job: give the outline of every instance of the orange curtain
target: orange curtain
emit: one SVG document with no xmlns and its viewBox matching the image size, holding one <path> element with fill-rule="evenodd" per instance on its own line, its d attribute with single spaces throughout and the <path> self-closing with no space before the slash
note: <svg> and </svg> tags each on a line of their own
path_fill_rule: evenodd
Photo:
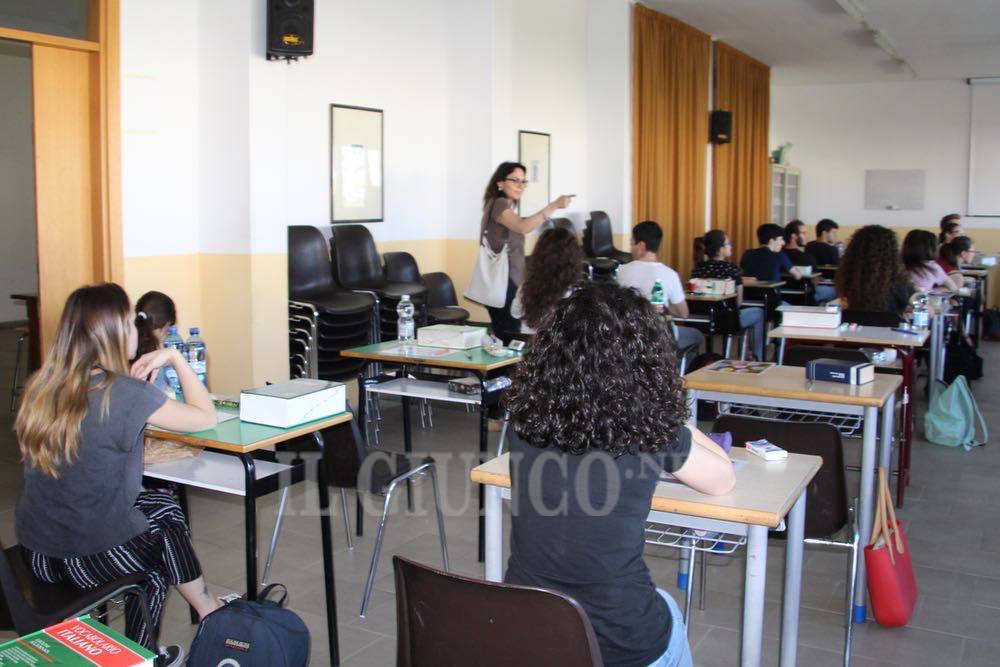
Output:
<svg viewBox="0 0 1000 667">
<path fill-rule="evenodd" d="M 770 170 L 768 155 L 770 67 L 723 43 L 718 41 L 715 46 L 715 108 L 732 112 L 732 141 L 728 144 L 715 144 L 713 156 L 712 227 L 726 230 L 733 243 L 733 259 L 738 263 L 744 251 L 757 246 L 755 228 L 769 221 Z"/>
<path fill-rule="evenodd" d="M 664 242 L 659 253 L 661 261 L 676 269 L 684 280 L 691 272 L 693 239 L 704 232 L 705 216 L 708 121 L 708 87 L 711 52 L 711 41 L 709 36 L 677 20 L 637 4 L 633 16 L 633 210 L 635 222 L 649 219 L 658 222 L 664 230 Z"/>
</svg>

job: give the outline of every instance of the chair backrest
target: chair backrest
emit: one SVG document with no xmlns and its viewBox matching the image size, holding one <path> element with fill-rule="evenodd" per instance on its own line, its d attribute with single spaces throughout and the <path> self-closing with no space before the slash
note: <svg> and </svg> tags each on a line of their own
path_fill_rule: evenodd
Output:
<svg viewBox="0 0 1000 667">
<path fill-rule="evenodd" d="M 2 589 L 2 600 L 0 604 L 0 630 L 13 630 L 20 634 L 32 632 L 44 626 L 39 615 L 35 613 L 24 596 L 19 580 L 2 544 L 0 542 L 0 589 Z M 15 547 L 11 553 L 20 558 L 21 550 Z"/>
<path fill-rule="evenodd" d="M 789 452 L 819 456 L 823 459 L 822 467 L 807 488 L 805 536 L 811 538 L 826 538 L 840 531 L 848 522 L 848 500 L 842 443 L 839 431 L 832 424 L 815 422 L 811 423 L 776 421 L 726 415 L 717 420 L 713 428 L 715 432 L 732 432 L 734 446 L 741 446 L 747 441 L 765 438 Z"/>
<path fill-rule="evenodd" d="M 383 258 L 385 265 L 385 274 L 388 280 L 394 282 L 417 283 L 421 282 L 420 272 L 415 258 L 409 252 L 388 252 L 383 254 Z"/>
<path fill-rule="evenodd" d="M 354 418 L 347 422 L 323 429 L 321 433 L 324 443 L 323 462 L 328 484 L 337 487 L 356 488 L 358 475 L 367 453 L 366 446 L 362 437 L 356 413 L 349 406 L 348 408 Z"/>
<path fill-rule="evenodd" d="M 610 218 L 604 211 L 591 211 L 589 223 L 590 237 L 590 246 L 595 256 L 610 256 L 615 250 Z"/>
<path fill-rule="evenodd" d="M 328 245 L 321 231 L 313 226 L 289 226 L 288 231 L 288 273 L 289 293 L 290 299 L 308 301 L 317 297 L 321 297 L 339 289 L 334 281 Z"/>
<path fill-rule="evenodd" d="M 427 288 L 427 300 L 428 306 L 434 307 L 457 306 L 458 302 L 456 293 L 453 282 L 449 276 L 443 272 L 434 272 L 421 275 L 422 281 Z"/>
<path fill-rule="evenodd" d="M 868 357 L 858 349 L 840 348 L 831 346 L 809 345 L 794 345 L 787 348 L 784 354 L 783 365 L 805 367 L 808 361 L 823 358 L 829 358 L 859 363 L 866 363 L 870 361 Z"/>
<path fill-rule="evenodd" d="M 896 313 L 892 312 L 868 311 L 846 309 L 842 311 L 842 322 L 851 323 L 866 326 L 897 327 L 901 320 L 900 316 Z"/>
<path fill-rule="evenodd" d="M 394 555 L 397 616 L 397 667 L 410 667 L 433 664 L 442 667 L 469 665 L 484 667 L 516 665 L 523 667 L 556 665 L 599 666 L 603 665 L 596 636 L 583 608 L 574 599 L 555 591 L 488 582 L 444 572 Z"/>
<path fill-rule="evenodd" d="M 361 225 L 338 225 L 333 227 L 333 232 L 330 241 L 331 256 L 334 267 L 334 274 L 339 284 L 347 289 L 378 288 L 385 285 L 386 279 L 375 243 L 368 229 Z"/>
</svg>

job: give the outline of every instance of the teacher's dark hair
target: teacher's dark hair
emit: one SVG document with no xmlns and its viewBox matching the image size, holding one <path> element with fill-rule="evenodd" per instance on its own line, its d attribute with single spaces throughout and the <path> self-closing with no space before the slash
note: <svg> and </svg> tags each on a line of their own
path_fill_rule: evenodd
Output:
<svg viewBox="0 0 1000 667">
<path fill-rule="evenodd" d="M 689 414 L 679 375 L 675 345 L 665 326 L 650 312 L 647 300 L 636 291 L 608 282 L 586 282 L 559 303 L 536 335 L 532 346 L 514 372 L 513 384 L 504 398 L 516 431 L 527 442 L 576 454 L 602 449 L 614 456 L 659 451 L 673 444 Z"/>
<path fill-rule="evenodd" d="M 484 206 L 488 204 L 498 197 L 502 195 L 497 184 L 507 178 L 514 170 L 519 169 L 527 174 L 527 169 L 523 164 L 516 162 L 502 162 L 496 169 L 489 181 L 486 187 L 483 200 Z"/>
</svg>

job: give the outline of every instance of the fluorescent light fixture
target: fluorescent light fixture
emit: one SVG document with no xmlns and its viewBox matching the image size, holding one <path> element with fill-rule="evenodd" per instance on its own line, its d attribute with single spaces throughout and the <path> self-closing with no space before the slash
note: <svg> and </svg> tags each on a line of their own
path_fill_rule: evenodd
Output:
<svg viewBox="0 0 1000 667">
<path fill-rule="evenodd" d="M 859 23 L 866 23 L 865 11 L 856 0 L 836 0 L 837 3 L 851 18 Z"/>
<path fill-rule="evenodd" d="M 898 58 L 898 54 L 895 45 L 885 33 L 880 30 L 876 29 L 872 31 L 872 36 L 875 44 L 887 54 L 894 58 Z"/>
</svg>

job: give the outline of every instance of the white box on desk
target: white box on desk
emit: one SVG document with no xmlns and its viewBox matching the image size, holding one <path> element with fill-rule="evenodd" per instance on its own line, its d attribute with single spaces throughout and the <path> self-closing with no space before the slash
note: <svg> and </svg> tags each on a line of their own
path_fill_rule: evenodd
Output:
<svg viewBox="0 0 1000 667">
<path fill-rule="evenodd" d="M 788 305 L 786 306 L 779 306 L 778 311 L 782 313 L 782 326 L 819 328 L 824 329 L 836 329 L 842 324 L 842 312 L 837 306 L 798 306 Z"/>
<path fill-rule="evenodd" d="M 346 408 L 346 387 L 340 383 L 321 380 L 300 378 L 249 390 L 243 390 L 240 395 L 240 420 L 249 422 L 282 428 L 287 428 L 344 412 Z"/>
<path fill-rule="evenodd" d="M 417 343 L 425 346 L 461 349 L 468 349 L 482 346 L 487 331 L 485 327 L 479 327 L 460 325 L 437 324 L 435 325 L 422 327 L 417 330 Z"/>
</svg>

